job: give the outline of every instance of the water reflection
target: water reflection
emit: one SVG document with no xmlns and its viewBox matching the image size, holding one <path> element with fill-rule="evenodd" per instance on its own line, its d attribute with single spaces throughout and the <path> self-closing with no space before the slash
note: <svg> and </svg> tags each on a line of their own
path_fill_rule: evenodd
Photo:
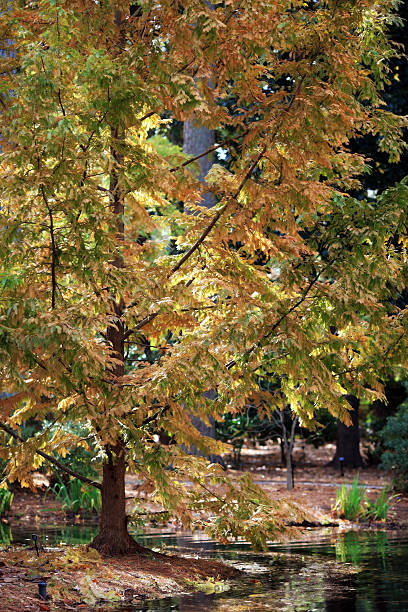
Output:
<svg viewBox="0 0 408 612">
<path fill-rule="evenodd" d="M 404 532 L 394 535 L 381 531 L 364 533 L 353 531 L 341 533 L 328 530 L 324 533 L 314 534 L 308 540 L 275 544 L 271 544 L 267 553 L 253 553 L 245 542 L 226 546 L 210 541 L 201 533 L 176 533 L 151 530 L 151 533 L 136 533 L 138 541 L 147 546 L 156 548 L 163 547 L 170 553 L 181 553 L 223 559 L 245 570 L 243 578 L 236 582 L 228 592 L 208 594 L 200 593 L 156 600 L 148 600 L 116 608 L 122 612 L 172 611 L 189 612 L 262 612 L 267 611 L 388 612 L 408 610 L 408 576 L 405 571 L 408 564 L 408 533 Z M 94 536 L 97 527 L 76 526 L 40 527 L 37 531 L 45 544 L 51 545 L 88 543 Z M 12 542 L 31 543 L 31 532 L 0 525 L 0 541 L 6 545 Z"/>
</svg>

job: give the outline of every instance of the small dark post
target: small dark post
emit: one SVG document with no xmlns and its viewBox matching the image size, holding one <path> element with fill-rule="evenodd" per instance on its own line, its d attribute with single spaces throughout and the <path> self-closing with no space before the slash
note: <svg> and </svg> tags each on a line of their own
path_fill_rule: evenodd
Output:
<svg viewBox="0 0 408 612">
<path fill-rule="evenodd" d="M 38 539 L 38 535 L 36 534 L 32 534 L 32 538 L 34 542 L 35 549 L 37 554 L 38 557 L 39 555 Z"/>
<path fill-rule="evenodd" d="M 340 473 L 343 478 L 344 475 L 344 457 L 339 457 L 339 459 Z"/>
<path fill-rule="evenodd" d="M 40 599 L 47 600 L 47 584 L 45 580 L 41 580 L 43 581 L 38 582 L 38 587 L 39 595 Z"/>
</svg>

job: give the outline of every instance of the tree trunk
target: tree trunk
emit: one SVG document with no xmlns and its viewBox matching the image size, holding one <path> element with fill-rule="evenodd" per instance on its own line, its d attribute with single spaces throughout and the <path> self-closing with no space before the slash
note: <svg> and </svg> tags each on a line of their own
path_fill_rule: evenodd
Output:
<svg viewBox="0 0 408 612">
<path fill-rule="evenodd" d="M 353 422 L 349 427 L 340 421 L 338 423 L 337 429 L 336 452 L 329 465 L 340 466 L 339 458 L 343 457 L 343 463 L 344 467 L 353 468 L 363 467 L 363 460 L 360 451 L 359 415 L 359 410 L 360 402 L 358 398 L 352 395 L 347 395 L 346 398 L 351 407 L 350 416 Z"/>
<path fill-rule="evenodd" d="M 193 122 L 187 121 L 184 123 L 183 136 L 183 151 L 188 155 L 196 156 L 201 154 L 214 145 L 215 141 L 214 131 L 209 130 L 205 127 L 198 127 Z M 205 178 L 213 163 L 213 153 L 200 158 L 197 162 L 199 169 L 197 176 L 198 180 L 203 184 L 202 195 L 203 201 L 200 203 L 210 209 L 215 203 L 213 195 L 205 189 Z"/>
<path fill-rule="evenodd" d="M 124 449 L 120 448 L 116 448 L 116 453 L 109 452 L 109 460 L 103 465 L 102 496 L 102 509 L 99 521 L 99 532 L 91 544 L 91 547 L 97 549 L 100 553 L 111 556 L 132 553 L 146 553 L 147 549 L 137 544 L 135 540 L 129 534 L 127 528 L 127 521 L 125 505 L 125 472 L 126 466 Z"/>
<path fill-rule="evenodd" d="M 196 156 L 201 154 L 214 145 L 215 141 L 214 131 L 210 130 L 205 127 L 199 127 L 190 121 L 185 121 L 183 131 L 183 151 L 188 155 Z M 205 178 L 213 163 L 213 155 L 212 153 L 197 160 L 199 168 L 197 175 L 198 180 L 203 184 L 202 194 L 202 200 L 201 205 L 211 208 L 215 202 L 211 193 L 207 191 L 205 187 Z M 194 427 L 204 435 L 215 439 L 215 419 L 209 418 L 210 425 L 205 424 L 200 418 L 192 415 L 190 417 Z M 219 456 L 211 455 L 206 457 L 211 461 L 219 463 L 226 469 L 225 461 Z M 189 452 L 199 456 L 203 454 L 192 445 Z M 214 392 L 210 390 L 208 394 L 209 398 Z"/>
<path fill-rule="evenodd" d="M 285 447 L 283 437 L 282 437 L 280 441 L 280 448 L 281 462 L 281 466 L 284 467 L 286 463 Z"/>
<path fill-rule="evenodd" d="M 282 437 L 284 445 L 285 454 L 286 458 L 286 468 L 287 486 L 287 490 L 291 490 L 294 488 L 293 467 L 293 452 L 295 437 L 295 432 L 298 421 L 298 416 L 296 415 L 293 419 L 291 427 L 290 436 L 288 440 L 288 434 L 285 423 L 285 419 L 284 410 L 280 411 L 280 415 L 282 431 Z"/>
<path fill-rule="evenodd" d="M 107 444 L 105 448 L 107 459 L 103 466 L 102 493 L 102 507 L 99 525 L 99 533 L 90 545 L 103 554 L 110 555 L 120 555 L 130 553 L 140 553 L 146 550 L 135 542 L 128 532 L 125 501 L 126 448 L 122 440 L 118 439 L 114 446 Z M 124 240 L 124 214 L 125 210 L 123 190 L 121 189 L 120 174 L 124 161 L 122 146 L 125 135 L 124 129 L 119 125 L 112 125 L 110 153 L 112 161 L 109 190 L 111 211 L 116 227 L 116 243 L 118 248 Z M 107 318 L 112 318 L 106 329 L 106 339 L 112 355 L 116 362 L 109 372 L 113 385 L 124 376 L 125 366 L 124 335 L 123 313 L 125 308 L 123 297 L 116 300 L 112 299 L 110 311 Z M 124 269 L 125 263 L 119 247 L 109 263 L 112 269 Z M 115 24 L 120 30 L 123 16 L 120 11 L 115 10 Z M 122 31 L 119 38 L 123 38 Z"/>
<path fill-rule="evenodd" d="M 290 453 L 287 453 L 286 458 L 286 470 L 287 488 L 288 492 L 294 488 L 292 469 L 292 457 Z"/>
</svg>

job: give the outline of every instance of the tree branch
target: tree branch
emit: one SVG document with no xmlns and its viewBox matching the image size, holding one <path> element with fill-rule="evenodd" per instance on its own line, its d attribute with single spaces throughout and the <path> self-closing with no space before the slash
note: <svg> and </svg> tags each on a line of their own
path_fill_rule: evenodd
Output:
<svg viewBox="0 0 408 612">
<path fill-rule="evenodd" d="M 48 211 L 50 222 L 51 249 L 51 271 L 52 287 L 51 304 L 51 308 L 54 309 L 56 302 L 56 290 L 57 286 L 56 277 L 56 260 L 57 256 L 56 251 L 56 247 L 54 231 L 54 222 L 52 212 L 45 194 L 44 187 L 45 186 L 41 185 L 41 190 L 42 196 Z"/>
<path fill-rule="evenodd" d="M 66 116 L 66 112 L 62 102 L 61 94 L 61 90 L 59 88 L 58 91 L 58 98 L 59 104 L 60 106 L 64 117 Z"/>
<path fill-rule="evenodd" d="M 259 162 L 265 154 L 268 145 L 264 145 L 261 151 L 243 178 L 237 190 L 233 195 L 215 215 L 210 223 L 197 240 L 173 267 L 167 276 L 168 279 L 182 266 L 199 247 L 211 231 L 225 211 L 232 200 L 237 198 L 254 171 Z M 269 139 L 269 145 L 273 142 L 280 130 L 282 125 L 280 118 L 292 108 L 304 81 L 306 75 L 304 73 L 300 78 L 295 90 L 286 108 L 282 110 L 276 120 L 276 127 Z M 158 313 L 154 313 L 146 317 L 137 325 L 137 330 L 141 329 L 157 316 Z M 129 307 L 135 305 L 133 301 Z M 155 114 L 153 112 L 149 114 Z"/>
<path fill-rule="evenodd" d="M 80 480 L 85 483 L 90 485 L 100 490 L 102 489 L 102 485 L 98 482 L 92 480 L 72 470 L 50 455 L 40 450 L 35 450 L 35 453 L 38 454 L 50 463 L 54 465 L 66 473 Z M 0 428 L 15 439 L 22 443 L 26 442 L 22 437 L 15 432 L 7 425 L 1 422 L 0 423 Z"/>
<path fill-rule="evenodd" d="M 269 332 L 263 336 L 262 335 L 261 341 L 266 340 L 273 333 L 286 317 L 290 315 L 294 310 L 304 302 L 307 296 L 314 285 L 318 281 L 320 274 L 324 271 L 322 270 L 309 284 L 302 296 L 302 297 L 285 312 L 279 318 L 273 325 Z M 243 355 L 248 356 L 257 348 L 260 346 L 260 342 L 257 342 L 244 352 Z M 227 363 L 226 367 L 228 370 L 237 364 L 237 360 L 235 359 Z"/>
<path fill-rule="evenodd" d="M 124 335 L 124 340 L 127 340 L 132 334 L 137 332 L 149 322 L 155 318 L 160 314 L 160 311 L 157 311 L 146 317 L 137 324 L 132 328 L 127 330 Z M 212 309 L 216 307 L 215 303 L 211 305 L 199 307 L 189 307 L 181 309 L 179 312 L 191 312 Z M 131 303 L 128 307 L 129 308 L 136 304 Z"/>
<path fill-rule="evenodd" d="M 266 144 L 257 156 L 244 176 L 236 191 L 215 215 L 210 223 L 191 247 L 172 268 L 167 276 L 167 278 L 171 277 L 175 272 L 179 270 L 182 266 L 198 248 L 204 241 L 222 215 L 225 211 L 232 200 L 236 200 L 247 182 L 252 175 L 256 167 L 266 151 Z"/>
<path fill-rule="evenodd" d="M 170 172 L 173 173 L 182 168 L 213 152 L 222 147 L 226 145 L 231 143 L 236 142 L 237 138 L 230 138 L 220 143 L 209 148 L 202 153 L 194 157 L 190 158 L 177 166 L 170 169 Z M 242 133 L 238 138 L 243 138 L 249 133 L 249 129 Z"/>
</svg>

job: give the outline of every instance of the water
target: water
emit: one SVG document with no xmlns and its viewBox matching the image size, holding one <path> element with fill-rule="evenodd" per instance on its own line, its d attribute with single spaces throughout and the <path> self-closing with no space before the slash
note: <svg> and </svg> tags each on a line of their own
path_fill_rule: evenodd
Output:
<svg viewBox="0 0 408 612">
<path fill-rule="evenodd" d="M 302 540 L 270 545 L 268 553 L 254 553 L 246 543 L 239 543 L 226 546 L 210 541 L 201 533 L 196 534 L 167 532 L 157 529 L 145 534 L 136 534 L 140 543 L 153 548 L 164 547 L 167 552 L 223 559 L 246 571 L 245 575 L 231 585 L 231 589 L 227 592 L 207 594 L 200 592 L 192 595 L 182 594 L 175 597 L 158 600 L 149 600 L 119 608 L 124 612 L 170 611 L 191 612 L 251 612 L 278 611 L 377 612 L 408 611 L 408 532 L 388 533 L 383 531 L 369 532 L 348 531 L 343 533 L 330 530 L 314 532 Z M 40 528 L 36 529 L 44 544 L 83 544 L 89 542 L 95 534 L 96 527 L 72 526 Z M 12 534 L 5 525 L 0 530 L 0 542 L 7 543 L 11 541 L 29 544 L 31 538 L 31 531 L 14 529 Z"/>
</svg>

